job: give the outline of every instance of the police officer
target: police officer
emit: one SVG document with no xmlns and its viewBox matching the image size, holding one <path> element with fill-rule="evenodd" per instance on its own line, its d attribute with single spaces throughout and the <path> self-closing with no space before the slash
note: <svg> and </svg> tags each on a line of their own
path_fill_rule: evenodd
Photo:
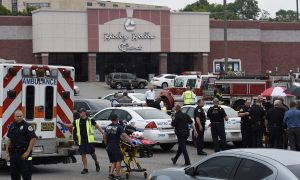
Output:
<svg viewBox="0 0 300 180">
<path fill-rule="evenodd" d="M 7 136 L 8 138 L 6 146 L 6 152 L 7 158 L 6 156 L 7 161 L 10 160 L 11 174 L 11 180 L 20 180 L 22 175 L 23 180 L 31 180 L 32 174 L 32 149 L 36 141 L 36 135 L 32 126 L 23 119 L 23 114 L 21 110 L 16 110 L 14 113 L 14 121 L 9 127 Z"/>
<path fill-rule="evenodd" d="M 186 147 L 186 142 L 189 135 L 190 130 L 189 129 L 189 124 L 193 124 L 193 122 L 191 118 L 186 114 L 181 112 L 181 107 L 180 105 L 176 105 L 175 108 L 176 114 L 175 112 L 175 117 L 171 124 L 174 128 L 175 126 L 175 134 L 177 135 L 178 143 L 178 149 L 176 154 L 174 158 L 171 158 L 173 164 L 175 165 L 180 155 L 183 154 L 185 160 L 185 164 L 183 165 L 191 165 L 188 153 Z M 195 132 L 195 127 L 194 130 Z"/>
<path fill-rule="evenodd" d="M 121 138 L 125 140 L 133 146 L 134 146 L 132 142 L 129 138 L 127 134 L 125 132 L 123 127 L 118 124 L 118 119 L 117 115 L 113 114 L 112 116 L 111 114 L 111 119 L 112 123 L 106 127 L 104 138 L 104 141 L 106 145 L 106 150 L 111 164 L 111 168 L 109 174 L 109 178 L 115 180 L 119 180 L 124 179 L 120 177 L 121 163 L 122 159 L 124 158 L 119 146 Z"/>
<path fill-rule="evenodd" d="M 94 126 L 98 129 L 101 134 L 104 134 L 102 128 L 97 124 L 96 124 L 95 120 L 91 119 L 87 116 L 87 112 L 85 108 L 81 108 L 79 111 L 80 118 L 75 120 L 72 124 L 64 124 L 60 122 L 57 122 L 60 124 L 69 128 L 75 127 L 74 131 L 76 131 L 75 135 L 76 134 L 79 146 L 79 152 L 82 158 L 82 160 L 84 168 L 81 172 L 81 174 L 86 174 L 88 173 L 87 162 L 86 154 L 90 154 L 95 162 L 96 170 L 98 173 L 100 170 L 100 166 L 95 153 L 94 140 Z"/>
<path fill-rule="evenodd" d="M 263 107 L 262 106 L 262 100 L 263 100 L 261 96 L 258 96 L 258 97 L 255 104 L 253 104 L 249 110 L 249 115 L 251 119 L 251 125 L 252 143 L 252 147 L 256 148 L 259 147 L 263 147 L 262 143 L 263 135 L 263 129 L 265 122 L 265 111 Z"/>
<path fill-rule="evenodd" d="M 239 110 L 238 115 L 240 118 L 241 116 L 241 125 L 242 143 L 242 147 L 245 148 L 250 148 L 252 146 L 251 131 L 251 124 L 249 115 L 249 111 L 251 104 L 251 102 L 248 98 L 245 102 L 244 106 Z"/>
<path fill-rule="evenodd" d="M 194 103 L 196 98 L 196 96 L 189 86 L 187 86 L 186 91 L 182 94 L 183 102 L 184 100 L 184 105 L 189 105 Z"/>
<path fill-rule="evenodd" d="M 200 155 L 207 155 L 207 153 L 203 151 L 204 145 L 204 133 L 205 129 L 206 117 L 205 113 L 203 109 L 204 103 L 205 105 L 204 100 L 198 100 L 197 102 L 198 106 L 195 108 L 194 113 L 195 127 L 197 135 L 197 154 Z"/>
<path fill-rule="evenodd" d="M 228 118 L 226 114 L 224 109 L 219 106 L 219 100 L 216 98 L 214 98 L 213 101 L 214 106 L 210 107 L 207 113 L 207 117 L 210 119 L 211 123 L 211 131 L 213 142 L 215 152 L 219 152 L 220 150 L 219 139 L 218 141 L 219 137 L 221 141 L 221 146 L 222 150 L 226 150 L 226 145 L 227 147 L 226 140 L 225 127 L 224 120 L 228 121 Z"/>
<path fill-rule="evenodd" d="M 266 128 L 266 131 L 269 132 L 269 147 L 272 148 L 278 148 L 282 149 L 283 147 L 283 136 L 284 124 L 283 122 L 285 111 L 282 107 L 281 109 L 281 101 L 279 100 L 275 100 L 274 103 L 274 107 L 269 109 L 266 114 L 266 120 L 265 124 Z"/>
</svg>

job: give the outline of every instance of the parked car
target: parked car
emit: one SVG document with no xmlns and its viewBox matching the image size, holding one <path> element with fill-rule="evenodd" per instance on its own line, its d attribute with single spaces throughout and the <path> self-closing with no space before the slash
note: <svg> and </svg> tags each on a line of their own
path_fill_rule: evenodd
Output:
<svg viewBox="0 0 300 180">
<path fill-rule="evenodd" d="M 142 93 L 140 93 L 128 92 L 128 97 L 132 99 L 132 103 L 141 104 L 146 104 L 146 95 Z M 102 98 L 110 101 L 114 98 L 114 93 L 110 94 Z M 118 96 L 121 97 L 123 93 L 122 92 L 118 92 Z"/>
<path fill-rule="evenodd" d="M 233 109 L 232 108 L 227 106 L 221 105 L 221 106 L 225 111 L 229 119 L 223 123 L 225 123 L 226 140 L 228 141 L 232 141 L 237 147 L 241 144 L 242 139 L 240 127 L 241 118 L 239 117 L 238 116 L 238 112 L 237 112 Z M 210 121 L 208 118 L 205 125 L 204 141 L 207 142 L 212 142 L 211 130 Z M 194 109 L 198 106 L 196 105 L 188 105 L 182 107 L 182 112 L 187 113 L 194 121 Z M 192 127 L 191 126 L 190 135 L 188 141 L 194 142 L 195 145 L 195 139 Z M 206 113 L 211 106 L 207 105 L 206 104 L 203 108 Z"/>
<path fill-rule="evenodd" d="M 171 168 L 155 171 L 150 175 L 149 180 L 157 180 L 161 179 L 166 180 L 216 180 L 222 179 L 243 180 L 296 180 L 300 179 L 300 153 L 295 151 L 272 149 L 253 149 L 234 149 L 213 154 L 203 159 L 199 162 L 189 167 L 177 168 Z"/>
<path fill-rule="evenodd" d="M 110 73 L 107 78 L 106 83 L 112 88 L 121 89 L 124 87 L 131 87 L 143 89 L 147 86 L 148 82 L 148 81 L 144 79 L 138 78 L 133 74 L 129 73 Z"/>
<path fill-rule="evenodd" d="M 153 77 L 151 81 L 151 85 L 158 87 L 165 88 L 169 87 L 173 87 L 174 83 L 174 79 L 178 76 L 174 74 L 160 74 L 160 75 Z"/>
<path fill-rule="evenodd" d="M 74 95 L 79 95 L 80 94 L 80 90 L 78 86 L 74 85 Z"/>
<path fill-rule="evenodd" d="M 78 111 L 80 108 L 84 108 L 86 109 L 89 116 L 92 116 L 101 110 L 108 107 L 111 107 L 111 102 L 107 100 L 99 99 L 76 99 L 78 100 L 74 100 L 74 109 L 73 111 L 74 115 L 74 119 L 80 118 L 79 117 Z"/>
<path fill-rule="evenodd" d="M 94 115 L 93 119 L 103 128 L 105 128 L 111 123 L 110 118 L 111 114 L 116 114 L 120 120 L 131 125 L 139 131 L 143 132 L 144 138 L 151 140 L 156 144 L 160 145 L 163 150 L 171 150 L 176 143 L 177 142 L 177 138 L 175 134 L 174 129 L 171 125 L 171 117 L 165 113 L 161 111 L 151 107 L 129 106 L 131 107 L 112 107 L 104 109 Z M 101 143 L 103 139 L 102 135 L 99 134 L 99 132 L 95 131 L 95 142 Z"/>
</svg>

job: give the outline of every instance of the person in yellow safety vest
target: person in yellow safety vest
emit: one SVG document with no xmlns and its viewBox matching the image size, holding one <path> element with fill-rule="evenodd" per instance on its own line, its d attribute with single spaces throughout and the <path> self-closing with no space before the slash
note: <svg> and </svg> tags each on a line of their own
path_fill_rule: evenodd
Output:
<svg viewBox="0 0 300 180">
<path fill-rule="evenodd" d="M 222 91 L 220 89 L 216 89 L 215 94 L 215 98 L 218 98 L 220 102 L 221 100 L 222 102 L 223 94 L 222 96 Z"/>
<path fill-rule="evenodd" d="M 60 122 L 57 122 L 60 124 L 65 127 L 70 128 L 75 127 L 76 134 L 79 146 L 79 152 L 82 157 L 82 160 L 84 168 L 81 173 L 82 174 L 86 174 L 88 173 L 87 162 L 86 154 L 90 154 L 95 162 L 96 170 L 98 173 L 100 170 L 100 166 L 95 153 L 94 140 L 94 126 L 98 129 L 101 134 L 104 135 L 104 133 L 102 129 L 95 121 L 96 120 L 90 119 L 87 115 L 86 111 L 87 112 L 85 108 L 81 108 L 78 112 L 79 112 L 80 118 L 75 120 L 72 124 L 64 124 Z"/>
<path fill-rule="evenodd" d="M 184 105 L 188 105 L 192 104 L 196 102 L 196 96 L 189 86 L 187 86 L 186 91 L 182 94 L 182 98 L 184 103 Z"/>
</svg>

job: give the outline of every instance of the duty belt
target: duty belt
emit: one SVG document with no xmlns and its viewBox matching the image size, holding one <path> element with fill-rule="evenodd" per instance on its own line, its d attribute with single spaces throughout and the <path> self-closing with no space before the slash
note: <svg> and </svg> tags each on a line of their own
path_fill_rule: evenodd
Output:
<svg viewBox="0 0 300 180">
<path fill-rule="evenodd" d="M 26 148 L 24 147 L 12 147 L 14 148 L 9 148 L 9 153 L 14 154 L 24 154 L 22 153 L 26 152 Z"/>
</svg>

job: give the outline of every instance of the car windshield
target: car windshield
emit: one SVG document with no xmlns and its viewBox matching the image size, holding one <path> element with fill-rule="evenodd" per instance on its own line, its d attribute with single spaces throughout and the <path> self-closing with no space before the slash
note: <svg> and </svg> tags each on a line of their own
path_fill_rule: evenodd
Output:
<svg viewBox="0 0 300 180">
<path fill-rule="evenodd" d="M 224 108 L 226 115 L 227 113 L 228 118 L 231 118 L 238 117 L 238 113 L 233 109 L 229 107 L 223 107 L 223 110 Z M 205 112 L 207 112 L 209 108 L 204 108 Z"/>
<path fill-rule="evenodd" d="M 133 96 L 141 101 L 146 101 L 146 95 L 144 94 L 133 94 L 135 95 L 131 95 Z"/>
<path fill-rule="evenodd" d="M 162 74 L 155 77 L 160 78 L 164 76 L 165 75 L 163 75 Z"/>
<path fill-rule="evenodd" d="M 292 165 L 286 167 L 289 169 L 299 180 L 300 178 L 300 164 L 296 164 L 298 165 Z"/>
<path fill-rule="evenodd" d="M 171 117 L 165 113 L 162 112 L 157 109 L 138 109 L 133 111 L 137 112 L 136 113 L 140 115 L 143 119 L 147 120 L 152 119 L 150 120 L 157 119 L 171 119 Z"/>
</svg>

